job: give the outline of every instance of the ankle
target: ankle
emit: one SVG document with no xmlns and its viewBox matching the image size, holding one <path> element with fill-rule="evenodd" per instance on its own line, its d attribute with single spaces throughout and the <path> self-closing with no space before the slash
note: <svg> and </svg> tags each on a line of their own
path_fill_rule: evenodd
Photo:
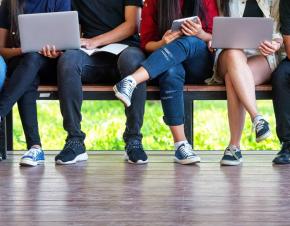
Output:
<svg viewBox="0 0 290 226">
<path fill-rule="evenodd" d="M 184 144 L 188 144 L 188 141 L 186 140 L 181 140 L 183 141 L 178 141 L 174 143 L 175 150 L 177 150 L 180 146 L 180 145 Z"/>
<path fill-rule="evenodd" d="M 259 114 L 258 114 L 256 115 L 252 118 L 252 123 L 255 124 L 260 120 L 265 118 L 261 115 Z"/>
</svg>

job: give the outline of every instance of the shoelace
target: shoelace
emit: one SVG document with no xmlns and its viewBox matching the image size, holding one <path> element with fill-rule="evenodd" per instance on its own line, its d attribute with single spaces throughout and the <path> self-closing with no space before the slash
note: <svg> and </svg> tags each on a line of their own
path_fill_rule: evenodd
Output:
<svg viewBox="0 0 290 226">
<path fill-rule="evenodd" d="M 186 158 L 193 156 L 196 156 L 196 153 L 192 150 L 192 146 L 189 144 L 185 144 L 183 145 L 179 148 L 179 149 L 182 155 Z"/>
<path fill-rule="evenodd" d="M 67 151 L 71 149 L 75 149 L 73 148 L 77 146 L 78 147 L 82 146 L 81 145 L 81 143 L 79 141 L 75 140 L 68 140 L 65 145 L 64 150 Z"/>
<path fill-rule="evenodd" d="M 25 155 L 32 156 L 34 159 L 40 152 L 41 154 L 41 149 L 33 148 L 32 148 L 26 152 Z"/>
<path fill-rule="evenodd" d="M 124 79 L 123 81 L 122 88 L 122 92 L 129 97 L 131 97 L 135 87 L 132 85 L 132 81 L 128 80 L 129 79 Z"/>
<path fill-rule="evenodd" d="M 261 131 L 263 129 L 265 121 L 263 120 L 259 120 L 258 122 L 253 124 L 252 129 L 253 133 L 255 130 L 257 133 Z"/>
<path fill-rule="evenodd" d="M 138 142 L 133 142 L 135 143 L 129 143 L 126 148 L 128 152 L 129 152 L 136 149 L 143 149 L 143 148 L 142 144 Z"/>
<path fill-rule="evenodd" d="M 230 155 L 237 159 L 238 161 L 239 159 L 237 155 L 236 156 L 236 151 L 234 150 L 229 149 L 231 148 L 227 148 L 225 151 L 224 155 Z"/>
</svg>

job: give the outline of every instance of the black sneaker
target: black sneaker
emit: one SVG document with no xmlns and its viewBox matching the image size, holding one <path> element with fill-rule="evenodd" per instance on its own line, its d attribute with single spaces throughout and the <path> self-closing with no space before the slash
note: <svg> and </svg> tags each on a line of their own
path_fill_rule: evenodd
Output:
<svg viewBox="0 0 290 226">
<path fill-rule="evenodd" d="M 123 102 L 126 107 L 129 107 L 131 104 L 131 98 L 134 90 L 136 86 L 136 82 L 133 80 L 126 77 L 127 78 L 125 78 L 116 84 L 113 88 L 116 97 Z"/>
<path fill-rule="evenodd" d="M 256 142 L 260 142 L 266 139 L 271 136 L 271 132 L 269 126 L 269 124 L 265 119 L 261 118 L 259 120 L 255 121 L 254 120 L 253 127 L 255 129 L 256 137 Z"/>
<path fill-rule="evenodd" d="M 87 156 L 86 149 L 84 143 L 76 139 L 68 139 L 63 149 L 55 158 L 56 165 L 57 164 L 65 165 L 74 164 L 80 161 L 86 161 L 88 158 L 88 154 Z"/>
<path fill-rule="evenodd" d="M 129 162 L 129 163 L 136 164 L 144 164 L 148 163 L 148 159 L 147 154 L 146 154 L 140 141 L 135 140 L 128 143 L 125 148 L 125 160 Z"/>
<path fill-rule="evenodd" d="M 282 144 L 282 147 L 280 152 L 278 152 L 276 157 L 274 158 L 273 163 L 276 164 L 290 164 L 290 142 L 286 142 Z"/>
<path fill-rule="evenodd" d="M 220 162 L 221 165 L 228 166 L 235 166 L 240 165 L 243 161 L 242 155 L 240 149 L 236 147 L 232 146 L 231 147 L 227 147 L 222 158 Z"/>
</svg>

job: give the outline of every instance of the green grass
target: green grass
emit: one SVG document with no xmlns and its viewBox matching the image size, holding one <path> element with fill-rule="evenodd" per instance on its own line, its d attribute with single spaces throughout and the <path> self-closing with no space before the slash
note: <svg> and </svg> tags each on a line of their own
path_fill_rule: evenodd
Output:
<svg viewBox="0 0 290 226">
<path fill-rule="evenodd" d="M 87 149 L 96 150 L 123 150 L 124 146 L 122 136 L 125 126 L 124 106 L 118 101 L 85 101 L 82 110 L 83 117 L 82 128 L 87 135 L 86 140 Z M 194 139 L 196 150 L 223 150 L 228 143 L 229 136 L 227 120 L 226 101 L 195 101 L 194 130 L 195 134 Z M 66 136 L 66 134 L 62 127 L 62 119 L 57 101 L 39 101 L 38 106 L 39 124 L 42 141 L 44 149 L 49 150 L 58 150 L 63 147 Z M 159 101 L 151 101 L 146 103 L 146 109 L 144 123 L 142 130 L 144 136 L 143 141 L 145 149 L 150 150 L 172 150 L 172 139 L 168 128 L 163 122 L 162 118 L 163 114 Z M 258 101 L 260 111 L 271 122 L 273 135 L 272 138 L 260 144 L 256 144 L 254 133 L 251 132 L 251 124 L 249 118 L 247 118 L 242 140 L 242 148 L 248 150 L 278 150 L 279 146 L 275 131 L 275 120 L 271 101 Z M 25 140 L 17 109 L 18 108 L 14 108 L 14 149 L 21 150 L 26 148 Z"/>
</svg>

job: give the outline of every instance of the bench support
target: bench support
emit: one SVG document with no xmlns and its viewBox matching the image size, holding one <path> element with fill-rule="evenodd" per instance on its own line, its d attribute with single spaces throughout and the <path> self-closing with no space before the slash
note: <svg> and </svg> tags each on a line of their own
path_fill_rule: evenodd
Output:
<svg viewBox="0 0 290 226">
<path fill-rule="evenodd" d="M 7 131 L 6 128 L 6 119 L 4 118 L 2 122 L 0 124 L 0 154 L 2 158 L 2 159 L 6 159 L 7 146 L 6 131 Z"/>
<path fill-rule="evenodd" d="M 184 103 L 185 121 L 184 125 L 185 129 L 185 133 L 186 137 L 191 145 L 193 146 L 194 145 L 193 138 L 193 117 L 194 103 L 191 97 L 186 93 L 184 93 Z"/>
</svg>

